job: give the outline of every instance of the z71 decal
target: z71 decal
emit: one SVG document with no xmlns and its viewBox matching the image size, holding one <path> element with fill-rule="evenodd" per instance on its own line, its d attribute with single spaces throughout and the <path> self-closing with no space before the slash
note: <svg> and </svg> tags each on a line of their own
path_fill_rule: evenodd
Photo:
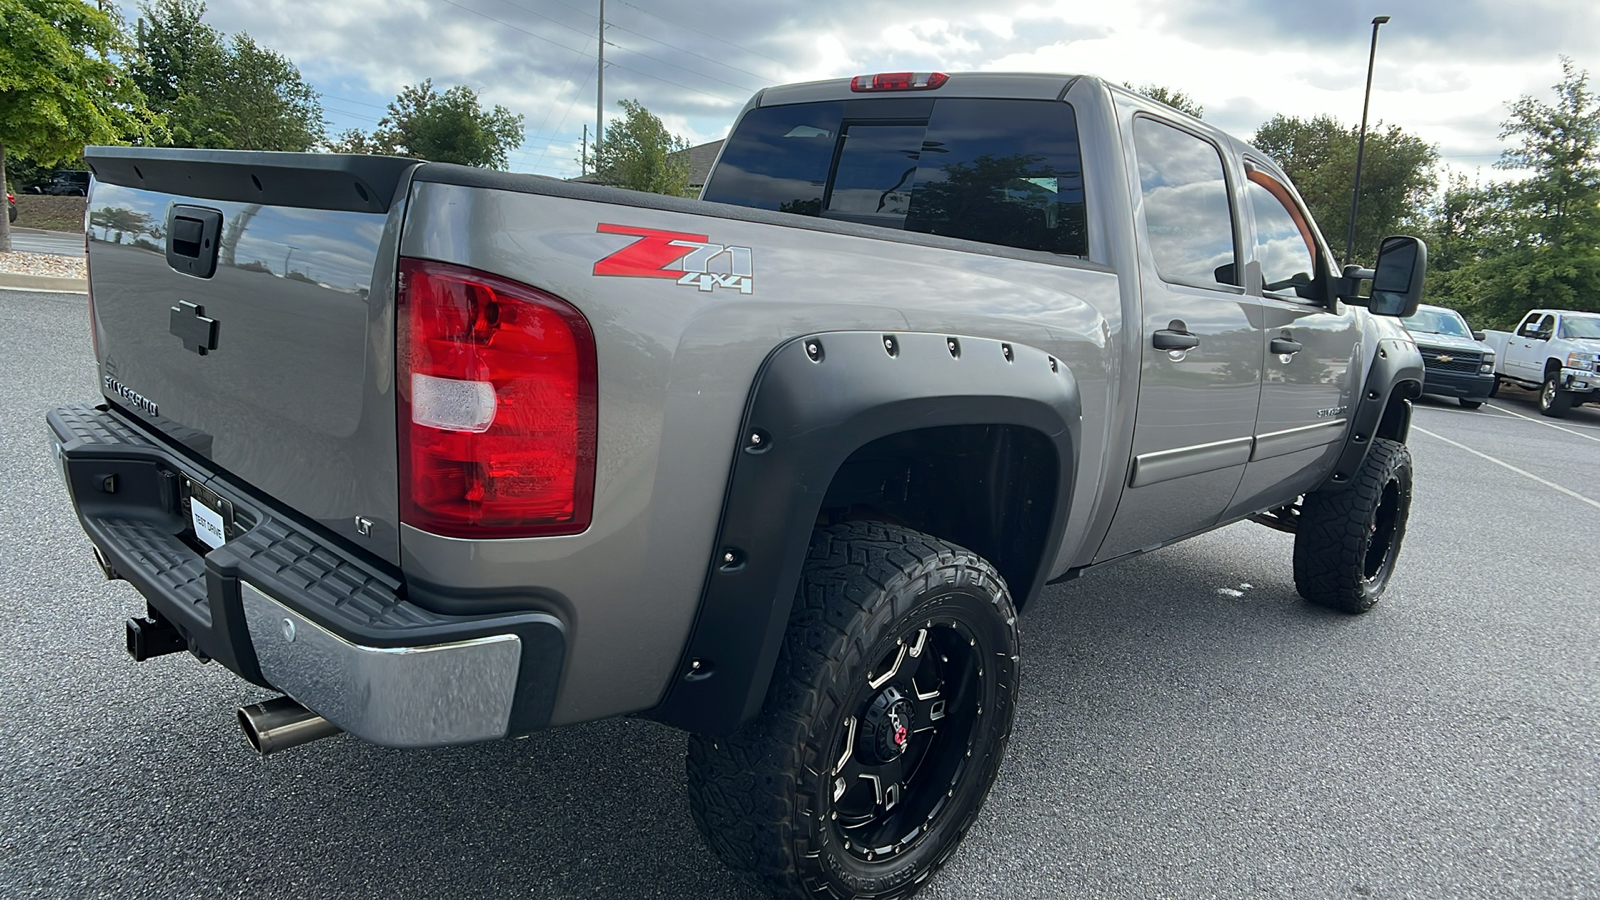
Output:
<svg viewBox="0 0 1600 900">
<path fill-rule="evenodd" d="M 752 252 L 750 248 L 710 243 L 707 236 L 601 223 L 596 230 L 600 233 L 631 235 L 639 239 L 594 263 L 593 275 L 600 276 L 672 278 L 680 285 L 695 286 L 700 292 L 710 292 L 718 288 L 734 289 L 747 296 L 753 292 Z"/>
</svg>

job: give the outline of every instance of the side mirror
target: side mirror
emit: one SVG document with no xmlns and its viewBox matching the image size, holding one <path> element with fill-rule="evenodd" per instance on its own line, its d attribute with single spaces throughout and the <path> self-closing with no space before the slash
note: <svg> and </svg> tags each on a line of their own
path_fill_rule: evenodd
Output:
<svg viewBox="0 0 1600 900">
<path fill-rule="evenodd" d="M 1406 236 L 1393 236 L 1383 239 L 1374 270 L 1372 292 L 1368 305 L 1369 311 L 1376 315 L 1403 317 L 1413 315 L 1420 304 L 1426 269 L 1426 245 L 1418 238 Z"/>
<path fill-rule="evenodd" d="M 1407 236 L 1391 236 L 1382 240 L 1375 269 L 1367 270 L 1347 265 L 1340 280 L 1339 297 L 1348 303 L 1367 306 L 1374 315 L 1405 317 L 1413 315 L 1420 304 L 1426 270 L 1427 253 L 1425 244 L 1418 238 Z M 1360 297 L 1357 291 L 1360 280 L 1373 281 L 1370 297 Z"/>
<path fill-rule="evenodd" d="M 1471 332 L 1473 339 L 1481 342 L 1486 340 L 1486 333 L 1480 330 L 1476 330 Z"/>
</svg>

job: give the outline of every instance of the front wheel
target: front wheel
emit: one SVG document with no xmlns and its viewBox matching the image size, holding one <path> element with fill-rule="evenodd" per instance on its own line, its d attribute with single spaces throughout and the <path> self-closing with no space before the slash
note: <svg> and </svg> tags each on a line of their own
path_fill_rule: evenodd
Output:
<svg viewBox="0 0 1600 900">
<path fill-rule="evenodd" d="M 803 577 L 763 711 L 731 736 L 691 736 L 687 764 L 691 815 L 709 846 L 729 867 L 754 873 L 778 896 L 791 897 L 902 898 L 912 895 L 955 849 L 988 794 L 1009 738 L 1018 689 L 1018 645 L 1013 604 L 1001 575 L 970 550 L 909 530 L 873 522 L 822 527 L 813 536 Z"/>
<path fill-rule="evenodd" d="M 1389 583 L 1405 532 L 1411 503 L 1413 473 L 1411 455 L 1404 444 L 1385 439 L 1375 439 L 1359 471 L 1349 483 L 1306 494 L 1299 519 L 1294 550 L 1294 574 L 1297 591 L 1311 603 L 1350 613 L 1363 613 L 1375 605 Z"/>
<path fill-rule="evenodd" d="M 1474 410 L 1478 409 L 1482 406 L 1484 401 L 1463 399 L 1459 400 L 1460 406 L 1465 409 L 1470 410 Z"/>
<path fill-rule="evenodd" d="M 1560 371 L 1554 371 L 1547 375 L 1541 389 L 1538 404 L 1540 412 L 1546 416 L 1556 418 L 1565 417 L 1574 404 L 1572 394 L 1560 386 Z"/>
</svg>

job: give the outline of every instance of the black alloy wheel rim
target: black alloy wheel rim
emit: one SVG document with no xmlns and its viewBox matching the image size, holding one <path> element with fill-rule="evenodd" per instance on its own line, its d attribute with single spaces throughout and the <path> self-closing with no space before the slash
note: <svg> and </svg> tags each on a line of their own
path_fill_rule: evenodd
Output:
<svg viewBox="0 0 1600 900">
<path fill-rule="evenodd" d="M 1384 486 L 1369 532 L 1367 547 L 1363 562 L 1364 581 L 1369 585 L 1381 584 L 1386 580 L 1394 555 L 1402 498 L 1402 487 L 1398 478 L 1391 478 Z"/>
<path fill-rule="evenodd" d="M 962 791 L 962 781 L 971 767 L 979 721 L 984 716 L 982 689 L 985 677 L 995 677 L 991 667 L 984 664 L 985 647 L 966 623 L 948 615 L 925 618 L 911 625 L 860 680 L 832 746 L 830 771 L 824 772 L 825 795 L 830 804 L 830 824 L 844 849 L 858 860 L 871 863 L 887 862 L 906 852 L 940 823 Z"/>
</svg>

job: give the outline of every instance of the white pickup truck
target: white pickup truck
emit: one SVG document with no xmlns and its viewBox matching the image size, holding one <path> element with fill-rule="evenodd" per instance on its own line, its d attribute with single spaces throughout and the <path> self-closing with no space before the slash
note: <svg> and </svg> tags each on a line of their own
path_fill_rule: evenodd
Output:
<svg viewBox="0 0 1600 900">
<path fill-rule="evenodd" d="M 1562 417 L 1573 407 L 1586 403 L 1600 403 L 1600 313 L 1537 309 L 1529 312 L 1513 332 L 1485 331 L 1483 340 L 1496 352 L 1495 375 L 1499 384 L 1513 384 L 1540 390 L 1539 409 L 1545 416 Z"/>
</svg>

